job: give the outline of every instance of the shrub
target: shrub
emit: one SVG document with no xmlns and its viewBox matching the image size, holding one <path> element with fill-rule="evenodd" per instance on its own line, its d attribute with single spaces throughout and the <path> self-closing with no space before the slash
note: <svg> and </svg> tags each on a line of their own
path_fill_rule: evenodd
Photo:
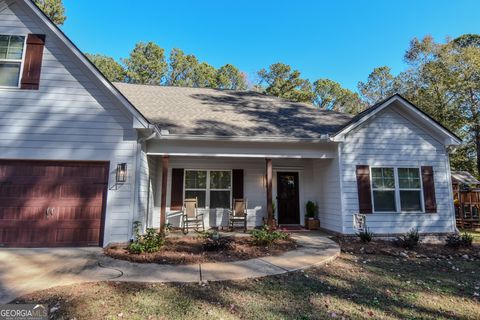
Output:
<svg viewBox="0 0 480 320">
<path fill-rule="evenodd" d="M 446 246 L 456 249 L 460 248 L 461 247 L 470 247 L 472 244 L 473 240 L 473 236 L 469 234 L 466 232 L 462 233 L 464 234 L 451 234 L 447 236 L 446 241 Z"/>
<path fill-rule="evenodd" d="M 369 231 L 367 227 L 365 230 L 360 231 L 357 235 L 363 243 L 367 243 L 371 241 L 374 235 L 373 232 Z"/>
<path fill-rule="evenodd" d="M 470 234 L 466 232 L 464 232 L 461 236 L 462 243 L 464 247 L 471 247 L 473 242 L 473 236 Z"/>
<path fill-rule="evenodd" d="M 256 245 L 270 245 L 274 243 L 275 241 L 280 240 L 284 240 L 288 238 L 289 234 L 273 230 L 270 230 L 266 225 L 259 229 L 253 230 L 251 233 L 253 243 Z"/>
<path fill-rule="evenodd" d="M 406 234 L 399 237 L 397 237 L 396 243 L 400 246 L 407 249 L 412 249 L 418 245 L 420 238 L 420 236 L 417 229 L 413 228 L 411 230 L 406 233 Z"/>
<path fill-rule="evenodd" d="M 153 228 L 148 228 L 143 236 L 139 234 L 139 227 L 137 230 L 133 229 L 136 233 L 135 239 L 129 245 L 127 248 L 130 253 L 138 254 L 148 252 L 146 253 L 150 253 L 157 252 L 162 247 L 165 241 L 164 237 Z"/>
<path fill-rule="evenodd" d="M 312 201 L 308 201 L 306 204 L 306 217 L 309 218 L 314 218 L 317 211 L 317 204 Z"/>
</svg>

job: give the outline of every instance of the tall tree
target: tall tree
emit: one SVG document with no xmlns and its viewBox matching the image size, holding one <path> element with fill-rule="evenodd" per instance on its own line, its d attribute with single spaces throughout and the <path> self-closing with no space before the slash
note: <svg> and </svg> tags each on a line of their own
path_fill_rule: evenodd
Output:
<svg viewBox="0 0 480 320">
<path fill-rule="evenodd" d="M 373 70 L 368 77 L 367 82 L 358 82 L 358 88 L 361 97 L 367 104 L 372 105 L 381 100 L 387 97 L 395 92 L 395 77 L 391 73 L 391 69 L 388 66 L 378 67 Z"/>
<path fill-rule="evenodd" d="M 258 84 L 262 85 L 266 84 L 265 92 L 269 94 L 287 99 L 292 101 L 307 102 L 311 102 L 313 98 L 312 87 L 309 81 L 301 78 L 301 73 L 297 70 L 292 70 L 291 66 L 281 63 L 277 63 L 270 65 L 268 69 L 262 69 L 257 73 L 260 80 Z"/>
<path fill-rule="evenodd" d="M 477 44 L 478 35 L 465 35 L 446 43 L 436 43 L 432 37 L 428 36 L 422 39 L 413 39 L 404 59 L 410 64 L 410 69 L 406 71 L 409 81 L 403 81 L 407 97 L 445 126 L 459 135 L 464 140 L 465 144 L 451 154 L 452 167 L 456 169 L 468 170 L 479 175 L 480 169 L 480 48 Z"/>
<path fill-rule="evenodd" d="M 205 87 L 214 88 L 218 87 L 217 76 L 217 70 L 212 66 L 205 62 L 202 62 L 196 66 L 193 78 L 193 85 L 196 87 Z"/>
<path fill-rule="evenodd" d="M 129 58 L 123 59 L 123 61 L 127 68 L 127 81 L 131 83 L 154 85 L 160 85 L 168 70 L 167 62 L 165 60 L 165 53 L 163 48 L 152 42 L 145 43 L 139 42 L 131 52 Z"/>
<path fill-rule="evenodd" d="M 365 104 L 361 100 L 357 93 L 355 93 L 343 87 L 337 82 L 327 79 L 319 79 L 313 83 L 314 104 L 318 106 L 321 109 L 332 110 L 354 114 L 361 112 L 365 108 Z"/>
<path fill-rule="evenodd" d="M 59 25 L 63 25 L 66 19 L 65 13 L 65 9 L 62 0 L 34 0 L 35 4 L 56 24 Z"/>
<path fill-rule="evenodd" d="M 122 65 L 121 65 L 111 57 L 99 54 L 87 54 L 86 55 L 89 60 L 96 66 L 109 81 L 114 82 L 122 82 L 125 80 L 126 72 Z"/>
<path fill-rule="evenodd" d="M 194 55 L 185 55 L 181 49 L 175 48 L 171 50 L 169 61 L 169 72 L 168 77 L 166 81 L 168 85 L 177 86 L 194 86 L 195 77 L 195 73 L 197 69 L 199 63 L 197 59 Z"/>
<path fill-rule="evenodd" d="M 230 64 L 227 64 L 221 67 L 220 67 L 217 73 L 217 87 L 221 89 L 241 90 L 245 90 L 247 87 L 246 76 L 236 67 Z"/>
</svg>

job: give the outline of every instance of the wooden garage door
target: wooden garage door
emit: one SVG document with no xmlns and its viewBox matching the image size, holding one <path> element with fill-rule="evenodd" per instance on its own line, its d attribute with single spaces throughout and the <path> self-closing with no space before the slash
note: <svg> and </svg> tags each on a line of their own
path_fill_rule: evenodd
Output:
<svg viewBox="0 0 480 320">
<path fill-rule="evenodd" d="M 60 162 L 0 160 L 0 246 L 13 247 L 77 246 L 101 245 L 103 232 L 103 216 L 108 177 L 108 163 L 100 162 Z"/>
</svg>

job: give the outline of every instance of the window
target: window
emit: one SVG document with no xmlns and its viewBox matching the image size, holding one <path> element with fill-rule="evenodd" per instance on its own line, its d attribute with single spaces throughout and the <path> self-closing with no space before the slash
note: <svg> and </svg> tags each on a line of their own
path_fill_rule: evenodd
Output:
<svg viewBox="0 0 480 320">
<path fill-rule="evenodd" d="M 422 194 L 419 169 L 417 168 L 398 168 L 399 186 L 400 193 L 401 211 L 422 211 L 422 207 L 421 194 Z"/>
<path fill-rule="evenodd" d="M 371 168 L 372 182 L 373 204 L 374 212 L 423 212 L 423 196 L 419 168 L 395 168 L 391 167 L 375 168 Z"/>
<path fill-rule="evenodd" d="M 207 180 L 207 171 L 193 171 L 187 170 L 189 171 L 185 171 L 185 198 L 195 198 L 196 196 L 198 202 L 198 206 L 204 208 L 206 204 Z"/>
<path fill-rule="evenodd" d="M 382 212 L 392 212 L 396 211 L 395 184 L 394 172 L 394 168 L 372 168 L 372 184 L 373 196 L 374 210 Z"/>
<path fill-rule="evenodd" d="M 22 65 L 23 55 L 25 43 L 25 37 L 23 36 L 0 35 L 0 87 L 18 87 L 20 79 L 20 74 Z"/>
<path fill-rule="evenodd" d="M 185 198 L 193 198 L 197 197 L 198 201 L 198 206 L 201 208 L 206 208 L 208 203 L 208 208 L 229 208 L 231 205 L 231 171 L 219 170 L 185 170 Z"/>
</svg>

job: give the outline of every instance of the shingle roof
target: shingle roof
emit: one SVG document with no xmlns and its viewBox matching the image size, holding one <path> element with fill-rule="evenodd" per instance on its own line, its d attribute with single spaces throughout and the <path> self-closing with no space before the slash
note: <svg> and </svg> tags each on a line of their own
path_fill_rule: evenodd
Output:
<svg viewBox="0 0 480 320">
<path fill-rule="evenodd" d="M 453 171 L 451 172 L 452 180 L 455 184 L 456 183 L 471 185 L 480 185 L 480 181 L 477 180 L 473 175 L 466 171 Z"/>
<path fill-rule="evenodd" d="M 251 91 L 239 91 L 181 87 L 140 85 L 120 83 L 113 83 L 119 90 L 150 122 L 156 124 L 160 129 L 167 130 L 172 134 L 245 137 L 280 137 L 314 139 L 326 134 L 332 134 L 336 132 L 351 120 L 352 116 L 334 111 L 320 110 L 312 105 L 304 103 L 297 103 Z"/>
</svg>

